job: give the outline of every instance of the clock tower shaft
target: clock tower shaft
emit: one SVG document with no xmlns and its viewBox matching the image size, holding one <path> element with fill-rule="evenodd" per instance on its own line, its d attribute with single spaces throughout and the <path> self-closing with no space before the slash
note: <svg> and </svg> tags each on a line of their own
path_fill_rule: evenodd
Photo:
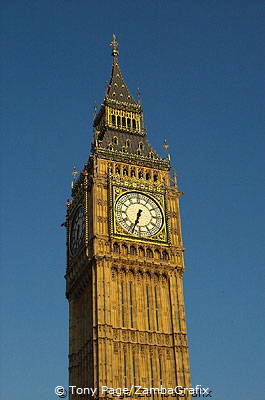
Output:
<svg viewBox="0 0 265 400">
<path fill-rule="evenodd" d="M 119 69 L 117 43 L 114 36 L 112 75 L 103 104 L 94 121 L 94 140 L 91 154 L 72 190 L 72 200 L 67 203 L 67 249 L 66 294 L 69 304 L 69 385 L 81 388 L 96 388 L 96 398 L 103 399 L 113 398 L 112 393 L 103 392 L 101 387 L 118 388 L 128 388 L 141 386 L 147 388 L 173 388 L 177 386 L 190 387 L 190 375 L 183 289 L 184 262 L 179 203 L 180 194 L 176 181 L 171 181 L 169 160 L 161 158 L 149 145 L 143 125 L 142 110 L 130 94 Z M 75 392 L 70 394 L 71 399 L 88 399 L 87 394 L 81 395 Z M 164 398 L 161 394 L 154 394 L 152 398 Z M 191 398 L 186 395 L 172 398 Z M 145 215 L 138 211 L 146 208 Z M 82 215 L 85 223 L 79 222 Z M 142 227 L 135 230 L 137 223 Z M 134 395 L 123 397 L 133 399 Z M 128 216 L 128 222 L 122 222 Z M 75 221 L 79 221 L 77 230 Z M 151 398 L 145 394 L 142 398 Z"/>
</svg>

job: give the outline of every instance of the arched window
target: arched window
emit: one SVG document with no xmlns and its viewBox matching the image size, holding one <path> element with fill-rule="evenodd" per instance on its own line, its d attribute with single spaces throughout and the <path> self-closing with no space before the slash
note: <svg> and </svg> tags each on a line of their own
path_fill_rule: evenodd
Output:
<svg viewBox="0 0 265 400">
<path fill-rule="evenodd" d="M 130 128 L 131 126 L 131 119 L 129 118 L 127 118 L 127 127 Z"/>
<path fill-rule="evenodd" d="M 140 257 L 144 257 L 145 256 L 145 252 L 143 247 L 140 246 L 139 249 L 139 255 Z"/>
<path fill-rule="evenodd" d="M 113 151 L 113 147 L 111 143 L 110 145 L 109 143 L 108 148 L 110 151 Z"/>
<path fill-rule="evenodd" d="M 112 125 L 116 125 L 116 119 L 115 115 L 112 115 Z"/>
<path fill-rule="evenodd" d="M 131 177 L 135 177 L 136 175 L 135 170 L 133 169 L 131 169 Z"/>
<path fill-rule="evenodd" d="M 120 174 L 120 168 L 117 166 L 115 170 L 116 174 Z"/>
<path fill-rule="evenodd" d="M 115 242 L 113 246 L 113 249 L 114 253 L 119 253 L 120 251 L 120 249 L 118 243 Z"/>
<path fill-rule="evenodd" d="M 161 258 L 161 254 L 159 250 L 157 249 L 155 249 L 154 254 L 154 258 L 156 259 L 160 259 Z"/>
<path fill-rule="evenodd" d="M 113 142 L 116 146 L 118 143 L 118 139 L 115 135 L 113 138 Z"/>
<path fill-rule="evenodd" d="M 169 260 L 169 255 L 167 251 L 165 249 L 162 253 L 162 256 L 163 260 Z"/>
<path fill-rule="evenodd" d="M 121 120 L 120 116 L 117 116 L 117 125 L 120 126 L 121 124 Z"/>
<path fill-rule="evenodd" d="M 123 255 L 127 255 L 128 253 L 128 248 L 126 244 L 122 244 L 122 253 Z"/>
<path fill-rule="evenodd" d="M 150 180 L 150 173 L 146 173 L 146 180 Z"/>
<path fill-rule="evenodd" d="M 138 147 L 139 147 L 140 150 L 143 150 L 144 146 L 142 142 L 140 142 Z"/>
<path fill-rule="evenodd" d="M 153 258 L 153 254 L 152 250 L 148 248 L 146 251 L 146 256 L 149 258 Z"/>
<path fill-rule="evenodd" d="M 123 170 L 123 174 L 124 176 L 128 176 L 128 172 L 127 168 L 124 168 Z"/>
<path fill-rule="evenodd" d="M 125 127 L 126 127 L 126 118 L 124 117 L 122 117 L 122 126 Z"/>
<path fill-rule="evenodd" d="M 135 119 L 132 119 L 132 128 L 135 129 L 136 129 L 136 123 Z"/>
<path fill-rule="evenodd" d="M 132 255 L 136 255 L 137 253 L 135 246 L 131 246 L 130 249 L 130 254 Z"/>
<path fill-rule="evenodd" d="M 154 181 L 158 181 L 158 175 L 156 174 L 154 174 Z"/>
<path fill-rule="evenodd" d="M 140 170 L 138 176 L 140 179 L 143 178 L 143 172 L 141 171 Z"/>
</svg>

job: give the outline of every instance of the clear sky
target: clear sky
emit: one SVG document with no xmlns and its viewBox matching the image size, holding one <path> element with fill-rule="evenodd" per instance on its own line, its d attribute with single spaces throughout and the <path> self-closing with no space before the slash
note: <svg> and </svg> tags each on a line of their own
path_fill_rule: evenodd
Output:
<svg viewBox="0 0 265 400">
<path fill-rule="evenodd" d="M 90 151 L 94 101 L 99 105 L 103 99 L 105 83 L 110 77 L 112 59 L 109 44 L 114 31 L 120 44 L 120 66 L 130 90 L 134 95 L 140 86 L 149 140 L 155 149 L 163 154 L 162 143 L 165 137 L 169 142 L 173 166 L 177 169 L 180 188 L 185 194 L 181 200 L 183 232 L 186 251 L 185 296 L 193 383 L 211 387 L 215 400 L 244 400 L 264 398 L 264 298 L 264 138 L 265 6 L 263 0 L 184 0 L 180 1 L 134 0 L 100 1 L 78 0 L 3 0 L 1 10 L 1 129 L 2 133 L 1 218 L 1 398 L 14 400 L 53 399 L 55 385 L 67 385 L 68 319 L 64 277 L 65 267 L 65 229 L 59 226 L 65 219 L 65 203 L 70 194 L 71 172 L 74 165 L 80 170 Z"/>
</svg>

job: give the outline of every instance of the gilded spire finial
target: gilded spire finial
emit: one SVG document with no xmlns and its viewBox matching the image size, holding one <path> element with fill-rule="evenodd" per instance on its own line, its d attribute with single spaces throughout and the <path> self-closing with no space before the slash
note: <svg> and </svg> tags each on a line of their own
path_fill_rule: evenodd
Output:
<svg viewBox="0 0 265 400">
<path fill-rule="evenodd" d="M 110 45 L 112 48 L 112 55 L 114 56 L 118 56 L 119 53 L 118 48 L 118 43 L 116 39 L 116 35 L 114 34 L 113 33 L 112 42 L 111 41 Z"/>
<path fill-rule="evenodd" d="M 141 105 L 142 101 L 140 89 L 139 87 L 137 90 L 138 104 Z"/>
<path fill-rule="evenodd" d="M 72 172 L 73 179 L 71 184 L 72 190 L 74 186 L 74 185 L 76 181 L 76 178 L 78 174 L 78 172 L 75 166 L 74 165 Z"/>
<path fill-rule="evenodd" d="M 165 153 L 167 154 L 167 158 L 170 162 L 170 155 L 168 150 L 169 148 L 169 143 L 168 145 L 166 138 L 164 141 L 163 147 L 165 151 Z"/>
</svg>

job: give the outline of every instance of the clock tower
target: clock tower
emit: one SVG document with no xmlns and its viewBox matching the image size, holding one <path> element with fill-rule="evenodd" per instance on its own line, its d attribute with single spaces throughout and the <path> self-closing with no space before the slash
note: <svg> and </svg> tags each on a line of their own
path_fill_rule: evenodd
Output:
<svg viewBox="0 0 265 400">
<path fill-rule="evenodd" d="M 88 160 L 72 187 L 72 200 L 67 202 L 67 251 L 66 294 L 69 304 L 69 385 L 79 388 L 95 388 L 95 399 L 113 399 L 113 392 L 101 388 L 138 388 L 173 388 L 177 386 L 190 387 L 190 377 L 182 279 L 184 270 L 183 248 L 179 207 L 180 193 L 175 178 L 170 178 L 170 158 L 163 159 L 156 153 L 148 142 L 143 120 L 142 106 L 132 97 L 122 76 L 118 61 L 118 43 L 113 35 L 112 48 L 112 72 L 103 103 L 94 120 L 94 135 L 91 153 Z M 70 400 L 93 398 L 89 392 L 78 393 L 74 387 L 70 392 Z M 141 398 L 163 398 L 162 394 L 146 394 L 142 391 Z M 133 392 L 122 395 L 126 400 L 140 397 Z M 166 395 L 170 399 L 188 399 L 190 396 Z"/>
</svg>

